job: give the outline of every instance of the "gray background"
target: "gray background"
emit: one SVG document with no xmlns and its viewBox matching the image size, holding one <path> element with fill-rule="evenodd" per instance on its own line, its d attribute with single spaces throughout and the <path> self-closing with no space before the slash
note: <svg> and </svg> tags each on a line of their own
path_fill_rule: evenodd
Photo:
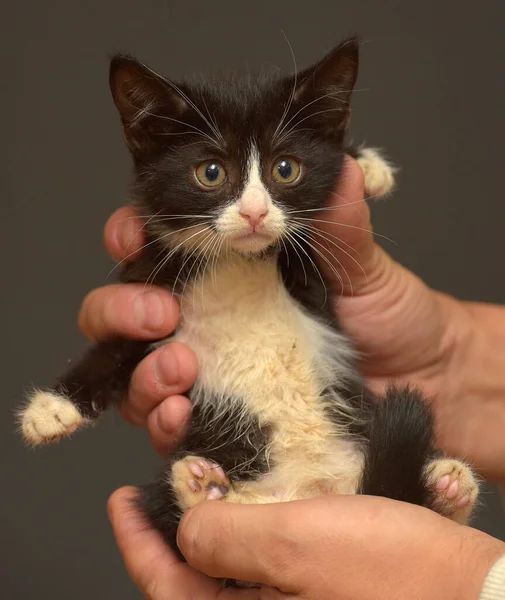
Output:
<svg viewBox="0 0 505 600">
<path fill-rule="evenodd" d="M 0 595 L 4 598 L 98 599 L 139 597 L 123 570 L 106 517 L 105 503 L 110 491 L 123 484 L 144 482 L 155 472 L 158 462 L 143 431 L 130 428 L 111 413 L 98 427 L 56 447 L 34 451 L 26 450 L 15 431 L 13 416 L 17 403 L 29 384 L 47 385 L 85 345 L 74 324 L 80 300 L 88 290 L 103 283 L 111 265 L 101 246 L 102 225 L 110 213 L 123 203 L 129 163 L 107 85 L 108 54 L 117 50 L 129 51 L 172 77 L 217 66 L 272 63 L 288 70 L 292 61 L 280 28 L 288 35 L 299 63 L 306 65 L 348 33 L 359 32 L 364 39 L 361 74 L 356 95 L 353 127 L 356 139 L 385 146 L 402 168 L 399 190 L 393 198 L 374 207 L 375 229 L 398 242 L 386 248 L 435 287 L 463 298 L 504 303 L 505 291 L 502 263 L 504 250 L 503 159 L 505 88 L 503 31 L 505 8 L 503 0 L 475 2 L 456 0 L 414 2 L 360 1 L 303 2 L 181 1 L 25 2 L 18 0 L 2 12 L 2 58 L 2 239 L 4 261 L 1 294 L 4 344 L 0 450 L 2 477 L 0 508 Z M 478 525 L 505 540 L 505 525 L 496 496 L 489 492 Z"/>
</svg>

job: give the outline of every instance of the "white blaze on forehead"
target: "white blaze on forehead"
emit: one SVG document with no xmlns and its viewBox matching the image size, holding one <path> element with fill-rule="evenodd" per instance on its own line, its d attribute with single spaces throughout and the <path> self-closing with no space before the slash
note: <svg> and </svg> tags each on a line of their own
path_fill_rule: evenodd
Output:
<svg viewBox="0 0 505 600">
<path fill-rule="evenodd" d="M 257 149 L 253 147 L 249 159 L 249 169 L 248 180 L 244 190 L 244 196 L 247 192 L 247 191 L 252 189 L 261 190 L 270 198 L 268 191 L 265 187 L 263 181 L 261 177 L 261 167 L 259 155 Z"/>
<path fill-rule="evenodd" d="M 257 148 L 253 146 L 250 152 L 248 164 L 248 176 L 240 197 L 236 198 L 234 202 L 223 210 L 216 223 L 219 232 L 231 236 L 238 234 L 246 233 L 250 230 L 250 226 L 243 214 L 253 212 L 259 215 L 264 215 L 261 226 L 261 232 L 272 236 L 272 239 L 276 239 L 285 232 L 285 218 L 283 212 L 273 201 L 267 187 L 261 177 L 261 162 Z M 257 240 L 249 250 L 261 250 Z"/>
</svg>

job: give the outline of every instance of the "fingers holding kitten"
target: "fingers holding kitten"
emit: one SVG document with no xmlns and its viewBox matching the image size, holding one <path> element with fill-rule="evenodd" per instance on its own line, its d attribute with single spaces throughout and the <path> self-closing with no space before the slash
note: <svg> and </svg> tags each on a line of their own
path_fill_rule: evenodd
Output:
<svg viewBox="0 0 505 600">
<path fill-rule="evenodd" d="M 185 345 L 173 343 L 152 352 L 139 365 L 132 376 L 127 401 L 120 407 L 120 414 L 131 424 L 147 427 L 152 443 L 161 455 L 168 455 L 178 443 L 188 421 L 191 407 L 189 400 L 181 395 L 190 388 L 196 377 L 197 366 L 195 356 Z M 79 317 L 79 326 L 84 335 L 93 340 L 105 340 L 116 336 L 132 339 L 158 340 L 167 336 L 176 329 L 179 319 L 179 306 L 169 291 L 153 287 L 145 288 L 144 284 L 119 284 L 107 286 L 91 291 L 83 302 Z M 104 230 L 104 243 L 110 255 L 116 260 L 134 261 L 137 252 L 143 244 L 142 227 L 143 222 L 130 207 L 117 210 L 109 219 Z"/>
<path fill-rule="evenodd" d="M 185 345 L 173 342 L 166 345 L 152 352 L 140 363 L 134 372 L 129 386 L 128 403 L 124 408 L 130 421 L 139 425 L 145 424 L 151 412 L 165 399 L 182 394 L 190 389 L 196 378 L 197 372 L 197 362 L 194 353 Z"/>
<path fill-rule="evenodd" d="M 132 207 L 122 207 L 113 213 L 109 218 L 105 226 L 103 239 L 105 248 L 113 259 L 118 262 L 122 261 L 129 262 L 134 261 L 144 243 L 143 228 L 145 222 Z"/>
<path fill-rule="evenodd" d="M 167 336 L 176 328 L 179 318 L 179 308 L 177 302 L 169 292 L 160 288 L 146 287 L 142 284 L 113 284 L 91 291 L 86 297 L 82 303 L 78 319 L 78 324 L 81 331 L 86 337 L 94 341 L 106 340 L 118 336 L 131 339 L 157 340 Z"/>
</svg>

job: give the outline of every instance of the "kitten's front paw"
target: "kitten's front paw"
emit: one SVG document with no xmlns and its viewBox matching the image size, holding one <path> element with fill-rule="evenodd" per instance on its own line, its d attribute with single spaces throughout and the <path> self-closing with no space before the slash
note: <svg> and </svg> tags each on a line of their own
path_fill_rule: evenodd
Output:
<svg viewBox="0 0 505 600">
<path fill-rule="evenodd" d="M 431 508 L 438 513 L 462 524 L 467 524 L 476 503 L 479 489 L 477 481 L 472 471 L 467 465 L 460 461 L 452 459 L 438 459 L 431 462 L 426 469 L 427 483 L 431 490 L 433 497 Z"/>
<path fill-rule="evenodd" d="M 371 148 L 363 148 L 359 150 L 359 154 L 357 161 L 364 173 L 364 183 L 366 195 L 372 198 L 376 198 L 384 196 L 391 192 L 394 187 L 395 181 L 395 168 L 382 156 L 378 150 Z"/>
<path fill-rule="evenodd" d="M 78 411 L 74 404 L 69 400 L 61 396 L 48 392 L 37 391 L 32 397 L 29 403 L 22 411 L 20 415 L 22 433 L 26 441 L 32 445 L 38 445 L 50 443 L 57 441 L 63 437 L 69 435 L 87 421 Z"/>
<path fill-rule="evenodd" d="M 222 468 L 216 464 L 199 457 L 189 456 L 174 463 L 172 469 L 173 487 L 182 509 L 187 510 L 199 503 L 205 500 L 224 500 L 230 489 L 231 485 Z"/>
</svg>

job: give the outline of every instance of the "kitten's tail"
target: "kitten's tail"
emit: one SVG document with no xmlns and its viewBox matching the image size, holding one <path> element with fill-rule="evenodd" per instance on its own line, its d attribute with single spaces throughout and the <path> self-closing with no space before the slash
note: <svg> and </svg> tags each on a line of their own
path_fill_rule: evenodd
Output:
<svg viewBox="0 0 505 600">
<path fill-rule="evenodd" d="M 20 427 L 24 438 L 30 445 L 38 445 L 53 442 L 71 434 L 80 427 L 94 421 L 112 404 L 118 404 L 126 399 L 130 378 L 136 366 L 149 351 L 150 342 L 135 342 L 123 340 L 96 343 L 50 390 L 36 390 L 30 394 L 28 401 L 19 414 Z"/>
<path fill-rule="evenodd" d="M 367 448 L 360 494 L 381 496 L 427 507 L 430 499 L 430 491 L 426 483 L 426 467 L 434 456 L 433 439 L 433 420 L 429 406 L 418 391 L 408 387 L 401 389 L 390 387 L 383 398 L 378 398 L 372 410 L 368 434 L 369 443 Z"/>
</svg>

